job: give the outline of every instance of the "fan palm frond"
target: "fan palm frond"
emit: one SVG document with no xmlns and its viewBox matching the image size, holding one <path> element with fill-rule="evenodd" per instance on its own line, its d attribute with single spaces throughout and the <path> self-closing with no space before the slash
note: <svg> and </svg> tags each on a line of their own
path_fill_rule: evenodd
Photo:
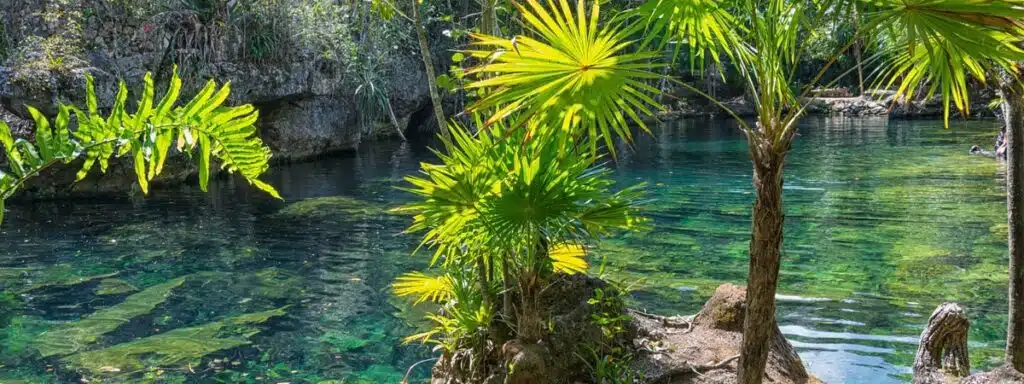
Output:
<svg viewBox="0 0 1024 384">
<path fill-rule="evenodd" d="M 943 98 L 944 119 L 948 126 L 951 105 L 965 114 L 970 114 L 969 90 L 969 76 L 986 83 L 992 68 L 1005 69 L 1015 74 L 1015 61 L 1024 60 L 1024 50 L 1019 45 L 1024 35 L 1024 8 L 1011 2 L 999 1 L 955 0 L 938 1 L 926 0 L 884 0 L 876 3 L 874 11 L 870 14 L 868 26 L 876 33 L 889 37 L 887 47 L 893 58 L 877 72 L 876 85 L 888 88 L 897 85 L 897 95 L 908 101 L 917 96 L 931 97 L 937 94 Z"/>
<path fill-rule="evenodd" d="M 416 296 L 415 304 L 427 301 L 434 302 L 441 302 L 446 300 L 453 295 L 453 282 L 451 277 L 446 275 L 434 276 L 430 276 L 420 272 L 412 272 L 399 276 L 392 285 L 394 292 L 397 296 Z"/>
<path fill-rule="evenodd" d="M 586 254 L 586 250 L 583 246 L 576 244 L 561 243 L 554 246 L 548 251 L 555 271 L 570 274 L 585 273 L 588 267 L 588 264 L 585 258 Z"/>
<path fill-rule="evenodd" d="M 510 128 L 551 128 L 584 133 L 594 138 L 603 137 L 609 150 L 614 152 L 613 136 L 631 139 L 630 122 L 646 129 L 642 115 L 651 117 L 660 106 L 650 95 L 660 92 L 644 82 L 661 76 L 651 71 L 662 66 L 651 62 L 658 55 L 652 51 L 632 49 L 629 35 L 633 30 L 620 23 L 609 25 L 599 24 L 600 4 L 592 3 L 588 16 L 583 0 L 578 0 L 574 12 L 567 0 L 549 0 L 546 6 L 535 0 L 527 0 L 526 5 L 515 3 L 533 36 L 519 35 L 511 39 L 479 34 L 472 35 L 476 49 L 466 52 L 484 62 L 466 73 L 478 77 L 466 87 L 473 89 L 485 89 L 482 99 L 468 108 L 473 112 L 494 111 L 485 123 L 490 124 L 511 117 Z M 527 126 L 530 120 L 540 123 Z"/>
</svg>

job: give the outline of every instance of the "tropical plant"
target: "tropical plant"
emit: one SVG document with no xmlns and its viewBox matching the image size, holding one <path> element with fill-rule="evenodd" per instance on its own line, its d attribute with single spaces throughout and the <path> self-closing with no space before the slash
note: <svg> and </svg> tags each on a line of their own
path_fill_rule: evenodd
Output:
<svg viewBox="0 0 1024 384">
<path fill-rule="evenodd" d="M 177 105 L 182 81 L 175 70 L 167 91 L 161 100 L 155 104 L 153 77 L 146 73 L 145 86 L 134 113 L 127 112 L 128 90 L 122 80 L 109 115 L 101 115 L 91 76 L 86 76 L 86 110 L 61 103 L 53 123 L 34 107 L 27 107 L 35 123 L 35 140 L 15 139 L 6 123 L 0 122 L 0 144 L 5 150 L 9 172 L 0 171 L 0 221 L 2 221 L 4 201 L 13 196 L 22 185 L 42 171 L 59 163 L 68 164 L 79 159 L 84 160 L 76 178 L 81 181 L 98 164 L 101 172 L 105 173 L 112 158 L 130 157 L 141 191 L 148 193 L 150 182 L 162 172 L 167 159 L 173 155 L 172 147 L 178 152 L 188 154 L 196 151 L 200 188 L 206 191 L 214 158 L 220 163 L 220 168 L 240 175 L 253 186 L 279 199 L 276 189 L 258 178 L 267 170 L 271 152 L 256 135 L 255 123 L 259 114 L 252 105 L 229 107 L 224 105 L 230 92 L 230 83 L 218 87 L 213 79 L 187 104 Z"/>
<path fill-rule="evenodd" d="M 739 375 L 740 383 L 761 383 L 771 336 L 775 321 L 775 295 L 783 238 L 782 184 L 785 159 L 795 137 L 796 125 L 804 111 L 804 98 L 836 60 L 829 60 L 806 88 L 796 87 L 793 76 L 804 47 L 800 42 L 801 31 L 825 18 L 829 9 L 847 9 L 854 0 L 807 2 L 776 0 L 693 1 L 683 0 L 650 0 L 635 11 L 626 13 L 624 23 L 646 26 L 644 42 L 685 43 L 690 54 L 718 59 L 726 55 L 734 61 L 758 117 L 752 124 L 738 118 L 737 114 L 709 95 L 683 82 L 678 84 L 706 97 L 736 118 L 748 140 L 754 171 L 755 202 L 753 212 L 747 304 Z M 641 51 L 608 61 L 613 73 L 594 71 L 593 61 L 584 61 L 591 49 L 628 46 L 627 35 L 595 33 L 596 21 L 584 22 L 582 0 L 577 4 L 577 18 L 573 18 L 565 0 L 549 1 L 550 12 L 532 0 L 529 8 L 519 7 L 541 41 L 518 35 L 511 41 L 489 36 L 475 36 L 477 44 L 497 50 L 472 52 L 475 56 L 491 58 L 496 64 L 485 65 L 477 72 L 497 73 L 494 77 L 481 79 L 470 87 L 494 89 L 476 107 L 494 107 L 499 111 L 490 121 L 504 118 L 504 111 L 525 110 L 517 124 L 530 118 L 558 116 L 569 126 L 576 122 L 570 116 L 584 109 L 592 120 L 580 126 L 598 126 L 606 141 L 612 132 L 628 139 L 623 115 L 635 116 L 635 110 L 646 112 L 653 103 L 639 102 L 633 92 L 610 88 L 607 84 L 635 84 L 614 78 L 633 75 L 640 79 L 653 78 L 646 65 L 627 58 L 646 54 Z M 867 21 L 837 54 L 845 52 L 861 36 L 890 36 L 889 51 L 874 58 L 891 58 L 876 75 L 878 85 L 895 86 L 899 96 L 906 99 L 919 95 L 918 89 L 924 89 L 924 96 L 942 95 L 948 123 L 950 106 L 969 113 L 968 76 L 984 81 L 989 75 L 986 67 L 1014 71 L 1013 64 L 1024 52 L 1014 44 L 1019 40 L 1024 9 L 1015 2 L 966 0 L 882 0 L 869 3 Z M 584 95 L 594 100 L 582 107 L 573 95 Z M 598 57 L 615 57 L 615 49 Z M 646 89 L 637 83 L 635 90 Z"/>
<path fill-rule="evenodd" d="M 607 149 L 614 154 L 614 136 L 631 137 L 631 123 L 646 129 L 645 117 L 652 117 L 660 105 L 650 95 L 660 92 L 645 81 L 661 77 L 653 71 L 662 66 L 652 62 L 660 54 L 646 49 L 632 50 L 629 36 L 638 29 L 624 22 L 601 25 L 599 4 L 593 3 L 588 14 L 583 0 L 577 0 L 575 7 L 571 7 L 567 0 L 549 1 L 546 7 L 535 0 L 527 0 L 527 6 L 515 2 L 531 35 L 519 35 L 511 39 L 481 34 L 472 35 L 477 49 L 466 51 L 484 63 L 468 71 L 466 75 L 475 75 L 479 80 L 468 85 L 468 89 L 483 89 L 484 94 L 479 101 L 467 109 L 479 112 L 494 111 L 486 123 L 490 124 L 511 117 L 511 127 L 560 129 L 590 136 L 591 151 L 595 151 L 601 137 Z"/>
<path fill-rule="evenodd" d="M 616 229 L 635 229 L 644 222 L 636 215 L 642 193 L 640 185 L 613 192 L 608 169 L 595 165 L 598 156 L 589 151 L 587 142 L 575 143 L 575 137 L 557 129 L 542 140 L 529 139 L 529 130 L 511 130 L 500 122 L 485 128 L 478 117 L 479 131 L 474 134 L 462 125 L 452 124 L 449 129 L 452 138 L 441 138 L 446 152 L 436 151 L 442 164 L 423 164 L 423 176 L 406 178 L 413 187 L 406 189 L 418 197 L 418 201 L 396 209 L 415 216 L 409 232 L 425 232 L 421 245 L 435 249 L 431 264 L 443 270 L 440 277 L 412 274 L 401 277 L 394 285 L 397 295 L 416 295 L 419 301 L 431 299 L 459 303 L 446 291 L 464 279 L 475 279 L 483 306 L 492 308 L 520 339 L 535 342 L 544 338 L 546 328 L 536 305 L 540 291 L 554 272 L 577 273 L 586 270 L 585 247 L 599 236 Z M 502 294 L 503 306 L 497 311 L 496 292 Z"/>
</svg>

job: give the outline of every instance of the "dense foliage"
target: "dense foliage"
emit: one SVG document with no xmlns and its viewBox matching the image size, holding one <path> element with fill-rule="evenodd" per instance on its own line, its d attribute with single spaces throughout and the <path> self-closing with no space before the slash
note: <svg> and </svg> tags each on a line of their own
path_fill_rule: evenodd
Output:
<svg viewBox="0 0 1024 384">
<path fill-rule="evenodd" d="M 484 90 L 480 100 L 469 110 L 492 114 L 485 124 L 493 124 L 510 116 L 508 130 L 528 131 L 521 141 L 553 141 L 572 148 L 578 143 L 548 132 L 563 132 L 606 140 L 608 152 L 614 150 L 612 134 L 631 139 L 624 116 L 644 126 L 636 111 L 651 115 L 650 106 L 658 105 L 647 94 L 660 92 L 643 81 L 656 79 L 653 49 L 664 50 L 673 43 L 673 58 L 687 51 L 691 67 L 703 68 L 702 60 L 719 65 L 727 58 L 735 65 L 745 96 L 753 105 L 756 118 L 752 125 L 707 92 L 684 82 L 675 83 L 709 99 L 736 117 L 748 140 L 755 191 L 743 346 L 738 375 L 741 383 L 760 383 L 766 365 L 768 338 L 774 333 L 775 299 L 783 237 L 782 190 L 785 160 L 796 134 L 796 124 L 804 114 L 806 98 L 814 87 L 831 81 L 823 78 L 839 56 L 834 53 L 807 83 L 795 78 L 807 47 L 800 42 L 817 32 L 810 28 L 861 9 L 869 15 L 837 53 L 860 44 L 862 36 L 876 37 L 880 44 L 875 83 L 894 88 L 898 97 L 912 99 L 924 88 L 924 97 L 942 96 L 947 125 L 951 106 L 969 113 L 969 76 L 983 83 L 994 70 L 1015 71 L 1014 63 L 1024 57 L 1024 51 L 1016 45 L 1024 30 L 1018 20 L 1024 18 L 1024 10 L 1011 3 L 963 0 L 947 1 L 877 1 L 867 5 L 852 1 L 801 2 L 778 0 L 754 0 L 681 2 L 652 0 L 623 15 L 637 27 L 621 30 L 618 22 L 599 24 L 599 4 L 592 4 L 589 18 L 583 0 L 578 1 L 574 14 L 567 0 L 549 1 L 547 7 L 531 0 L 528 7 L 516 4 L 530 29 L 512 39 L 474 34 L 475 44 L 491 49 L 469 51 L 483 63 L 467 73 L 475 78 L 467 88 Z M 437 234 L 452 235 L 446 224 L 467 219 L 458 212 L 443 212 L 443 220 L 433 219 L 426 241 L 436 240 Z M 537 333 L 520 318 L 519 335 L 531 343 Z M 528 296 L 526 285 L 534 285 L 528 275 L 519 277 L 519 295 Z M 464 239 L 443 249 L 465 249 L 471 243 Z M 630 34 L 643 33 L 640 46 L 632 44 Z M 500 243 L 488 250 L 499 253 L 508 248 Z"/>
<path fill-rule="evenodd" d="M 80 159 L 84 161 L 76 177 L 81 180 L 98 164 L 101 172 L 106 172 L 111 158 L 130 156 L 140 189 L 146 194 L 149 182 L 161 173 L 168 158 L 174 155 L 172 148 L 185 155 L 195 151 L 201 189 L 206 190 L 214 159 L 219 162 L 220 168 L 240 175 L 255 187 L 279 198 L 275 188 L 258 179 L 268 167 L 271 152 L 256 135 L 255 124 L 259 113 L 250 105 L 230 107 L 224 105 L 230 92 L 230 83 L 219 87 L 214 80 L 210 80 L 201 92 L 184 105 L 178 105 L 181 82 L 175 71 L 167 91 L 158 103 L 155 99 L 152 75 L 146 74 L 145 87 L 134 113 L 127 112 L 128 91 L 122 80 L 113 106 L 107 117 L 100 114 L 91 75 L 86 77 L 87 104 L 85 110 L 70 105 L 58 104 L 59 113 L 52 123 L 35 108 L 27 107 L 35 121 L 35 140 L 14 139 L 7 124 L 0 122 L 0 144 L 5 150 L 10 173 L 0 171 L 0 221 L 3 216 L 3 202 L 14 195 L 20 186 L 43 170 L 59 163 L 67 164 Z"/>
<path fill-rule="evenodd" d="M 564 131 L 552 131 L 543 140 L 529 139 L 527 130 L 509 130 L 502 124 L 483 127 L 475 135 L 459 124 L 450 126 L 452 138 L 443 140 L 445 152 L 437 152 L 442 164 L 423 164 L 423 177 L 409 177 L 410 190 L 422 200 L 397 209 L 414 215 L 413 232 L 425 232 L 422 244 L 435 250 L 431 263 L 441 270 L 437 276 L 414 273 L 401 277 L 395 285 L 396 294 L 417 296 L 417 301 L 435 301 L 445 305 L 444 314 L 430 317 L 441 326 L 412 339 L 432 340 L 436 334 L 449 353 L 473 341 L 472 335 L 485 336 L 495 315 L 511 323 L 513 332 L 527 339 L 539 340 L 543 335 L 543 321 L 537 318 L 535 303 L 537 293 L 554 272 L 577 273 L 586 271 L 585 248 L 600 236 L 616 229 L 629 230 L 639 228 L 643 220 L 636 215 L 642 194 L 640 185 L 613 192 L 608 169 L 600 166 L 585 140 L 575 143 L 575 137 Z M 499 295 L 505 303 L 499 311 L 495 298 Z M 510 303 L 512 295 L 519 297 L 519 303 Z"/>
</svg>

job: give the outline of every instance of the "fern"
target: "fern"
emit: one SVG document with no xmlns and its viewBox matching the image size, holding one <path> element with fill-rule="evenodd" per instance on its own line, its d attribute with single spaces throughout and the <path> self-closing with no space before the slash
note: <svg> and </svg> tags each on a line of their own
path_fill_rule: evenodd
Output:
<svg viewBox="0 0 1024 384">
<path fill-rule="evenodd" d="M 200 188 L 206 192 L 213 158 L 217 160 L 222 168 L 232 173 L 238 173 L 256 188 L 280 199 L 278 191 L 258 178 L 269 168 L 270 150 L 256 135 L 255 123 L 259 114 L 251 104 L 234 107 L 223 106 L 230 93 L 230 82 L 219 87 L 212 79 L 189 103 L 177 107 L 182 82 L 175 69 L 165 96 L 155 105 L 152 74 L 146 73 L 144 91 L 134 114 L 127 111 L 128 92 L 124 81 L 120 82 L 119 89 L 109 115 L 105 117 L 100 114 L 91 76 L 86 76 L 86 107 L 84 111 L 74 106 L 58 104 L 58 113 L 52 123 L 34 107 L 27 107 L 35 123 L 36 131 L 34 143 L 24 139 L 15 140 L 7 124 L 0 122 L 0 144 L 6 152 L 9 172 L 0 171 L 0 223 L 2 223 L 4 201 L 14 195 L 20 186 L 43 170 L 59 163 L 68 164 L 77 159 L 84 159 L 76 180 L 84 179 L 96 165 L 105 173 L 112 158 L 130 156 L 141 191 L 148 193 L 150 181 L 160 174 L 172 148 L 181 153 L 197 152 Z M 77 119 L 77 129 L 72 129 L 71 114 Z"/>
</svg>

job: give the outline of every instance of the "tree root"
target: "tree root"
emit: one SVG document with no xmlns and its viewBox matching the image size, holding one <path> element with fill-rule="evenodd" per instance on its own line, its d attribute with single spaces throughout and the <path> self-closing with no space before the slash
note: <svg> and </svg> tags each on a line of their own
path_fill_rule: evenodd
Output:
<svg viewBox="0 0 1024 384">
<path fill-rule="evenodd" d="M 665 379 L 680 375 L 696 374 L 698 376 L 703 376 L 705 372 L 725 368 L 733 362 L 739 359 L 740 355 L 737 354 L 714 364 L 698 365 L 685 364 L 684 366 L 673 368 L 663 373 L 649 382 L 660 382 Z"/>
<path fill-rule="evenodd" d="M 681 317 L 668 317 L 646 313 L 641 311 L 630 311 L 634 314 L 646 318 L 660 322 L 663 327 L 670 328 L 687 328 L 683 331 L 679 332 L 666 332 L 666 334 L 678 334 L 680 333 L 685 334 L 690 332 L 694 329 L 693 320 L 688 320 Z"/>
</svg>

